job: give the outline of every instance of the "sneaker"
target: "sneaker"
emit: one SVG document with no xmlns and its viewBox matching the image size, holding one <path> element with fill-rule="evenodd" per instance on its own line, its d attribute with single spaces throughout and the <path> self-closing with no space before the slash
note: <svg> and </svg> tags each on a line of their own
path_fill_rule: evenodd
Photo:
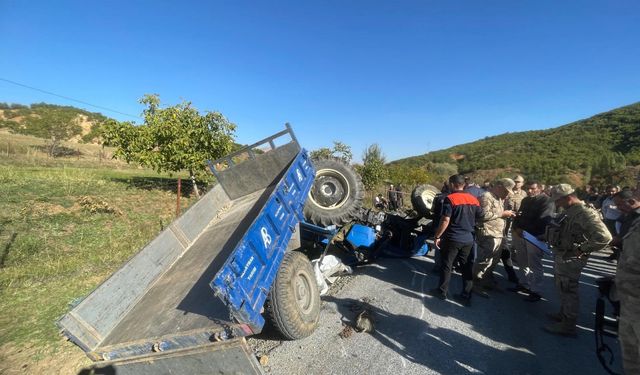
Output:
<svg viewBox="0 0 640 375">
<path fill-rule="evenodd" d="M 436 297 L 442 300 L 447 300 L 447 296 L 445 292 L 444 294 L 439 288 L 433 288 L 435 289 L 431 289 L 428 294 L 432 296 Z"/>
<path fill-rule="evenodd" d="M 536 302 L 541 300 L 542 298 L 543 297 L 539 294 L 534 292 L 530 292 L 528 296 L 524 298 L 525 301 L 530 302 Z"/>
<path fill-rule="evenodd" d="M 578 336 L 576 332 L 575 327 L 569 327 L 568 325 L 561 323 L 554 323 L 549 325 L 544 326 L 543 328 L 546 332 L 557 335 L 567 337 L 572 337 L 574 338 Z"/>
<path fill-rule="evenodd" d="M 563 318 L 563 315 L 560 313 L 549 313 L 545 316 L 550 320 L 557 323 L 562 322 Z"/>
</svg>

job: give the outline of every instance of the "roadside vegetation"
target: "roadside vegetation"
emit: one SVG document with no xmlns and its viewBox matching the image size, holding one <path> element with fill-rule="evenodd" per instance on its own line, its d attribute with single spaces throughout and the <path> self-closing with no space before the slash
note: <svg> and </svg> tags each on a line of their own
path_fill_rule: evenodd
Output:
<svg viewBox="0 0 640 375">
<path fill-rule="evenodd" d="M 177 217 L 178 177 L 185 179 L 181 192 L 180 212 L 198 199 L 198 183 L 202 189 L 214 178 L 206 173 L 205 160 L 218 158 L 238 147 L 233 141 L 235 125 L 218 112 L 200 113 L 187 102 L 162 108 L 158 95 L 146 95 L 139 102 L 145 106 L 142 124 L 115 121 L 104 116 L 70 107 L 43 104 L 23 105 L 0 103 L 0 244 L 0 372 L 73 372 L 86 363 L 80 351 L 59 352 L 70 349 L 56 330 L 55 321 L 89 293 Z M 59 359 L 68 356 L 78 359 L 71 366 Z"/>
<path fill-rule="evenodd" d="M 112 160 L 110 156 L 114 150 L 95 145 L 62 144 L 79 152 L 79 156 L 56 158 L 49 157 L 41 149 L 46 140 L 33 137 L 2 132 L 0 137 L 0 257 L 0 345 L 1 357 L 20 348 L 38 348 L 28 352 L 32 362 L 46 357 L 58 350 L 62 342 L 54 322 L 69 309 L 70 305 L 79 301 L 175 218 L 177 177 L 187 177 L 187 174 L 170 176 Z M 185 184 L 181 204 L 184 209 L 195 200 Z M 6 362 L 8 358 L 0 358 L 0 362 Z"/>
</svg>

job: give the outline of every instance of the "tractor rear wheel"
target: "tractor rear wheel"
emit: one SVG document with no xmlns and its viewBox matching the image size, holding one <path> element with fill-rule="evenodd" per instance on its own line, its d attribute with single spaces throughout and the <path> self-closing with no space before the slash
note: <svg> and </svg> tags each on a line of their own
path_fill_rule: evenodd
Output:
<svg viewBox="0 0 640 375">
<path fill-rule="evenodd" d="M 310 335 L 316 328 L 319 322 L 320 304 L 320 296 L 311 264 L 305 255 L 296 251 L 287 251 L 285 255 L 267 298 L 265 309 L 268 322 L 285 338 L 291 340 L 301 339 Z"/>
<path fill-rule="evenodd" d="M 425 217 L 430 217 L 435 197 L 441 192 L 435 187 L 431 185 L 427 184 L 423 184 L 416 187 L 412 192 L 411 196 L 411 200 L 413 208 L 420 216 Z"/>
<path fill-rule="evenodd" d="M 342 225 L 353 220 L 354 216 L 359 212 L 364 196 L 364 189 L 360 177 L 352 167 L 337 158 L 312 160 L 317 172 L 304 209 L 304 216 L 307 221 L 319 226 Z"/>
</svg>

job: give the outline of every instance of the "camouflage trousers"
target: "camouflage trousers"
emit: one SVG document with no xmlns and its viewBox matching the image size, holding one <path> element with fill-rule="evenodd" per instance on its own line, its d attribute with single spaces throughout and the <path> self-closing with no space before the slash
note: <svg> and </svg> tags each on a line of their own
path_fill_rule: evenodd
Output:
<svg viewBox="0 0 640 375">
<path fill-rule="evenodd" d="M 477 257 L 474 265 L 473 274 L 475 278 L 480 279 L 486 276 L 490 278 L 495 267 L 500 260 L 501 254 L 501 248 L 502 238 L 498 238 L 486 236 L 479 236 L 476 238 L 477 250 Z"/>
<path fill-rule="evenodd" d="M 621 296 L 621 312 L 619 322 L 619 340 L 621 345 L 623 360 L 623 366 L 625 374 L 640 374 L 640 322 L 637 318 L 640 314 L 640 301 L 631 301 Z"/>
<path fill-rule="evenodd" d="M 563 252 L 555 252 L 555 261 L 554 265 L 555 275 L 555 283 L 560 299 L 561 310 L 560 312 L 563 318 L 563 322 L 567 327 L 574 328 L 578 317 L 579 309 L 579 296 L 578 289 L 581 272 L 587 262 L 587 257 L 578 258 L 574 251 L 567 251 Z"/>
</svg>

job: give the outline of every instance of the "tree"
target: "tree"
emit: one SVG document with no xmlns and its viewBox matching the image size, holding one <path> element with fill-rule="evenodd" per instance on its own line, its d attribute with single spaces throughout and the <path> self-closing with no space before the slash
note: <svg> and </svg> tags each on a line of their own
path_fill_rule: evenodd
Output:
<svg viewBox="0 0 640 375">
<path fill-rule="evenodd" d="M 340 158 L 345 164 L 350 164 L 352 159 L 352 154 L 351 147 L 339 141 L 333 141 L 334 145 L 332 149 L 325 147 L 315 150 L 310 152 L 310 157 L 317 160 L 320 159 L 325 159 L 333 157 Z"/>
<path fill-rule="evenodd" d="M 220 112 L 206 112 L 203 116 L 187 102 L 161 109 L 159 96 L 147 94 L 139 101 L 147 107 L 143 110 L 144 125 L 136 126 L 129 122 L 107 121 L 104 126 L 105 144 L 116 147 L 114 157 L 137 163 L 154 169 L 158 172 L 166 171 L 171 172 L 188 171 L 194 185 L 194 191 L 198 197 L 199 193 L 195 180 L 197 176 L 206 170 L 206 160 L 219 158 L 232 150 L 236 125 L 230 122 Z"/>
<path fill-rule="evenodd" d="M 430 182 L 430 176 L 426 171 L 424 167 L 411 166 L 405 165 L 396 165 L 387 165 L 388 176 L 389 180 L 396 184 L 402 184 L 406 186 L 414 186 Z"/>
<path fill-rule="evenodd" d="M 625 170 L 626 164 L 626 159 L 621 153 L 603 152 L 600 156 L 592 170 L 593 176 L 601 178 L 608 183 L 617 183 L 615 176 Z"/>
<path fill-rule="evenodd" d="M 48 139 L 47 146 L 47 151 L 49 156 L 55 156 L 62 141 L 67 140 L 82 130 L 78 122 L 77 116 L 73 113 L 60 109 L 52 109 L 46 117 L 29 117 L 27 120 L 28 126 L 31 130 L 31 134 L 39 137 Z"/>
<path fill-rule="evenodd" d="M 387 170 L 385 166 L 386 158 L 382 150 L 378 144 L 372 144 L 365 149 L 362 156 L 363 164 L 359 171 L 366 189 L 370 190 L 374 188 L 386 178 L 388 174 Z"/>
</svg>

